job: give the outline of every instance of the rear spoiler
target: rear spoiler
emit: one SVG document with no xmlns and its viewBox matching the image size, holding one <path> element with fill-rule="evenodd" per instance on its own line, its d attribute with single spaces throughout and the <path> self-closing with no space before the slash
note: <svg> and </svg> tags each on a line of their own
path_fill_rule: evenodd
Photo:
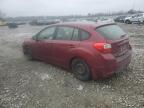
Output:
<svg viewBox="0 0 144 108">
<path fill-rule="evenodd" d="M 115 23 L 105 23 L 101 24 L 94 29 L 96 29 L 104 26 L 113 25 L 118 25 Z"/>
</svg>

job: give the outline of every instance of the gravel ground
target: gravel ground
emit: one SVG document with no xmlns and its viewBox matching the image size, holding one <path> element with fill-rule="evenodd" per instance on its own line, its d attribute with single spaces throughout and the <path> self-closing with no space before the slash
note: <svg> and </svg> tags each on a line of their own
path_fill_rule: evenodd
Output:
<svg viewBox="0 0 144 108">
<path fill-rule="evenodd" d="M 133 47 L 133 56 L 132 61 L 128 69 L 110 78 L 104 80 L 83 82 L 78 80 L 74 78 L 72 74 L 52 65 L 37 61 L 29 61 L 25 59 L 22 52 L 21 44 L 25 37 L 30 37 L 45 26 L 38 26 L 40 27 L 25 25 L 20 27 L 16 29 L 9 29 L 6 27 L 0 27 L 0 108 L 144 108 L 144 47 L 144 26 L 132 25 L 119 24 L 128 34 L 130 37 L 130 41 Z"/>
</svg>

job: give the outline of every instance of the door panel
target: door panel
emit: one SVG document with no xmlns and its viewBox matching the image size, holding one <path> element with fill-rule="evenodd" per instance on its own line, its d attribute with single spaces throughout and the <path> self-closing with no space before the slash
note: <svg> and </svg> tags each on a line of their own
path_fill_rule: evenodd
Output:
<svg viewBox="0 0 144 108">
<path fill-rule="evenodd" d="M 80 44 L 79 37 L 79 30 L 75 28 L 71 27 L 66 27 L 60 26 L 62 27 L 58 27 L 56 36 L 52 43 L 52 55 L 53 61 L 54 63 L 59 65 L 60 64 L 62 66 L 66 65 L 68 60 L 71 55 L 72 51 L 79 47 L 79 42 Z"/>
<path fill-rule="evenodd" d="M 52 50 L 52 55 L 54 63 L 59 65 L 59 64 L 63 66 L 66 65 L 69 59 L 72 54 L 72 52 L 78 48 L 80 43 L 79 41 L 68 41 L 56 40 L 52 42 L 53 49 Z"/>
<path fill-rule="evenodd" d="M 52 53 L 52 46 L 51 42 L 54 37 L 55 32 L 56 28 L 57 27 L 50 27 L 46 28 L 39 32 L 36 36 L 36 40 L 33 41 L 32 49 L 34 54 L 36 57 L 37 58 L 41 60 L 48 61 L 50 60 Z"/>
</svg>

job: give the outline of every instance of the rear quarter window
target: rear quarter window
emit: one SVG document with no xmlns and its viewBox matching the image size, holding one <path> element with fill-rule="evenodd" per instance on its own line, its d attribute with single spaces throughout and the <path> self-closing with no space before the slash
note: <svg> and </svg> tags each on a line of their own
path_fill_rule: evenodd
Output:
<svg viewBox="0 0 144 108">
<path fill-rule="evenodd" d="M 105 25 L 107 26 L 103 26 L 96 29 L 97 32 L 105 38 L 111 40 L 120 39 L 122 35 L 123 37 L 126 33 L 117 25 Z"/>
<path fill-rule="evenodd" d="M 83 30 L 81 30 L 81 37 L 80 35 L 81 40 L 87 40 L 89 38 L 90 34 L 87 32 Z"/>
</svg>

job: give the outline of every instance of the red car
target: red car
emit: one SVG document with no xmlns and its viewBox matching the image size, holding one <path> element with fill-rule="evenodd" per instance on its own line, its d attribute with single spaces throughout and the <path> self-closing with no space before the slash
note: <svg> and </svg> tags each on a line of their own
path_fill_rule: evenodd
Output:
<svg viewBox="0 0 144 108">
<path fill-rule="evenodd" d="M 30 59 L 37 59 L 53 64 L 58 65 L 67 69 L 71 69 L 75 76 L 75 77 L 79 79 L 84 81 L 92 79 L 96 80 L 97 79 L 107 77 L 117 72 L 126 68 L 129 64 L 131 60 L 132 50 L 131 46 L 129 43 L 129 39 L 127 35 L 119 26 L 114 23 L 102 23 L 82 22 L 71 22 L 67 23 L 61 23 L 52 25 L 47 27 L 42 30 L 37 34 L 31 38 L 27 40 L 24 41 L 23 45 L 23 49 L 24 55 L 25 55 Z"/>
</svg>

